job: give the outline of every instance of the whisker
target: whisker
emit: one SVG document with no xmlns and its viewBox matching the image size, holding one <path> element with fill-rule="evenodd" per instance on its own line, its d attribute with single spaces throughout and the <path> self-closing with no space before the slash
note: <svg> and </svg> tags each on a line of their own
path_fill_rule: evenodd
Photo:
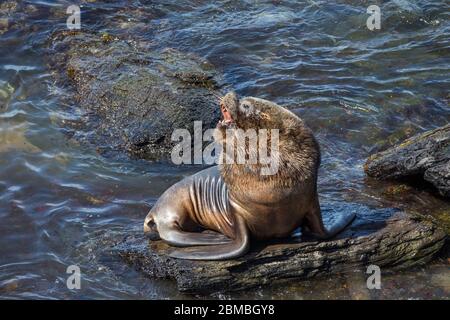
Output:
<svg viewBox="0 0 450 320">
<path fill-rule="evenodd" d="M 222 97 L 223 95 L 221 93 L 213 92 L 211 93 L 217 97 Z"/>
</svg>

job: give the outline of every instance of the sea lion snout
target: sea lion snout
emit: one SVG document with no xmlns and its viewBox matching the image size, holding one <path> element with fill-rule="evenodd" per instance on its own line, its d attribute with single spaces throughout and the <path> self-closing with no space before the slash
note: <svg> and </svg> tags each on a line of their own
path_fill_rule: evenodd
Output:
<svg viewBox="0 0 450 320">
<path fill-rule="evenodd" d="M 220 107 L 223 119 L 219 122 L 219 125 L 224 126 L 228 126 L 234 122 L 236 118 L 237 114 L 237 109 L 239 101 L 239 100 L 237 96 L 234 92 L 230 92 L 221 98 L 220 103 Z"/>
<path fill-rule="evenodd" d="M 239 101 L 238 97 L 235 92 L 231 91 L 232 92 L 228 92 L 225 96 L 224 95 L 221 101 L 228 109 L 235 111 L 238 105 Z"/>
</svg>

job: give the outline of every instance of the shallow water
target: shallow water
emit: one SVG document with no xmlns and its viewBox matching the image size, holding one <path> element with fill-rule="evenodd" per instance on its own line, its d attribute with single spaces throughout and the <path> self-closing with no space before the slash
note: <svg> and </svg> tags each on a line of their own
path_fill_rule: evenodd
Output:
<svg viewBox="0 0 450 320">
<path fill-rule="evenodd" d="M 82 27 L 138 40 L 151 41 L 155 48 L 173 47 L 206 58 L 220 70 L 227 86 L 242 95 L 252 95 L 275 101 L 297 112 L 315 132 L 321 145 L 323 158 L 319 181 L 321 201 L 342 201 L 360 203 L 373 208 L 396 207 L 428 214 L 440 220 L 444 227 L 450 228 L 450 203 L 420 190 L 392 196 L 385 191 L 392 184 L 375 182 L 365 177 L 362 166 L 368 155 L 415 133 L 449 123 L 450 7 L 445 1 L 378 1 L 382 11 L 381 31 L 369 31 L 366 26 L 367 1 L 219 1 L 215 4 L 198 1 L 131 1 L 126 8 L 122 2 L 83 1 Z M 134 160 L 105 158 L 96 153 L 95 146 L 83 145 L 65 135 L 63 121 L 77 118 L 81 113 L 76 104 L 61 100 L 65 89 L 56 87 L 46 63 L 44 51 L 46 39 L 53 30 L 65 29 L 66 9 L 70 1 L 21 1 L 17 9 L 2 0 L 0 7 L 0 220 L 0 298 L 191 298 L 178 293 L 173 282 L 149 280 L 119 261 L 106 261 L 101 254 L 105 246 L 109 246 L 114 235 L 141 228 L 143 219 L 151 206 L 166 188 L 183 177 L 197 171 L 199 167 L 177 167 Z M 450 298 L 448 254 L 443 254 L 437 261 L 424 268 L 384 276 L 381 290 L 367 291 L 363 273 L 260 289 L 245 293 L 213 296 L 219 298 Z M 79 265 L 82 273 L 82 289 L 70 291 L 65 285 L 68 265 Z"/>
</svg>

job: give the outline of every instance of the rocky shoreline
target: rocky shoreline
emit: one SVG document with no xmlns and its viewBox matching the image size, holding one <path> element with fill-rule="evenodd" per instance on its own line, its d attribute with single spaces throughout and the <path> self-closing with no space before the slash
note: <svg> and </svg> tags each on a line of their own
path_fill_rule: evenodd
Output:
<svg viewBox="0 0 450 320">
<path fill-rule="evenodd" d="M 366 174 L 380 180 L 387 180 L 404 179 L 421 184 L 428 183 L 432 185 L 438 192 L 441 196 L 450 197 L 450 125 L 445 126 L 416 135 L 395 146 L 384 151 L 371 155 L 364 166 Z"/>
<path fill-rule="evenodd" d="M 192 294 L 211 294 L 217 292 L 238 291 L 256 287 L 330 276 L 334 274 L 353 272 L 359 269 L 364 272 L 368 266 L 374 264 L 381 268 L 383 272 L 405 269 L 423 265 L 431 261 L 440 251 L 446 242 L 446 234 L 432 222 L 398 212 L 383 222 L 375 223 L 359 215 L 354 225 L 336 238 L 327 242 L 286 240 L 277 242 L 254 244 L 250 253 L 239 259 L 224 261 L 194 261 L 174 259 L 167 256 L 167 252 L 172 249 L 161 241 L 151 242 L 140 233 L 130 235 L 112 249 L 112 254 L 120 256 L 130 265 L 151 278 L 172 279 L 176 281 L 179 291 Z"/>
<path fill-rule="evenodd" d="M 151 43 L 122 40 L 107 34 L 84 32 L 63 31 L 54 33 L 49 40 L 49 65 L 54 74 L 58 84 L 69 89 L 70 95 L 65 99 L 73 99 L 83 112 L 79 120 L 71 122 L 67 120 L 64 125 L 74 128 L 78 139 L 93 144 L 101 154 L 116 154 L 125 153 L 134 158 L 150 160 L 159 160 L 167 158 L 176 142 L 171 140 L 171 135 L 174 129 L 186 129 L 193 133 L 194 121 L 202 121 L 203 130 L 215 127 L 220 116 L 217 100 L 221 80 L 213 66 L 193 55 L 182 53 L 174 49 L 155 50 L 149 47 Z M 87 134 L 79 135 L 79 130 L 85 130 Z"/>
</svg>

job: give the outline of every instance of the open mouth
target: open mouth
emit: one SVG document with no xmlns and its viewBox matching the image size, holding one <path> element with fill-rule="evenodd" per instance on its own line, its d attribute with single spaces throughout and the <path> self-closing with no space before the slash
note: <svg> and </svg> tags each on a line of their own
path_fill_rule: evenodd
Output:
<svg viewBox="0 0 450 320">
<path fill-rule="evenodd" d="M 218 122 L 220 123 L 218 124 L 227 126 L 233 122 L 233 120 L 231 114 L 224 103 L 222 102 L 221 101 L 220 106 L 223 119 Z"/>
</svg>

